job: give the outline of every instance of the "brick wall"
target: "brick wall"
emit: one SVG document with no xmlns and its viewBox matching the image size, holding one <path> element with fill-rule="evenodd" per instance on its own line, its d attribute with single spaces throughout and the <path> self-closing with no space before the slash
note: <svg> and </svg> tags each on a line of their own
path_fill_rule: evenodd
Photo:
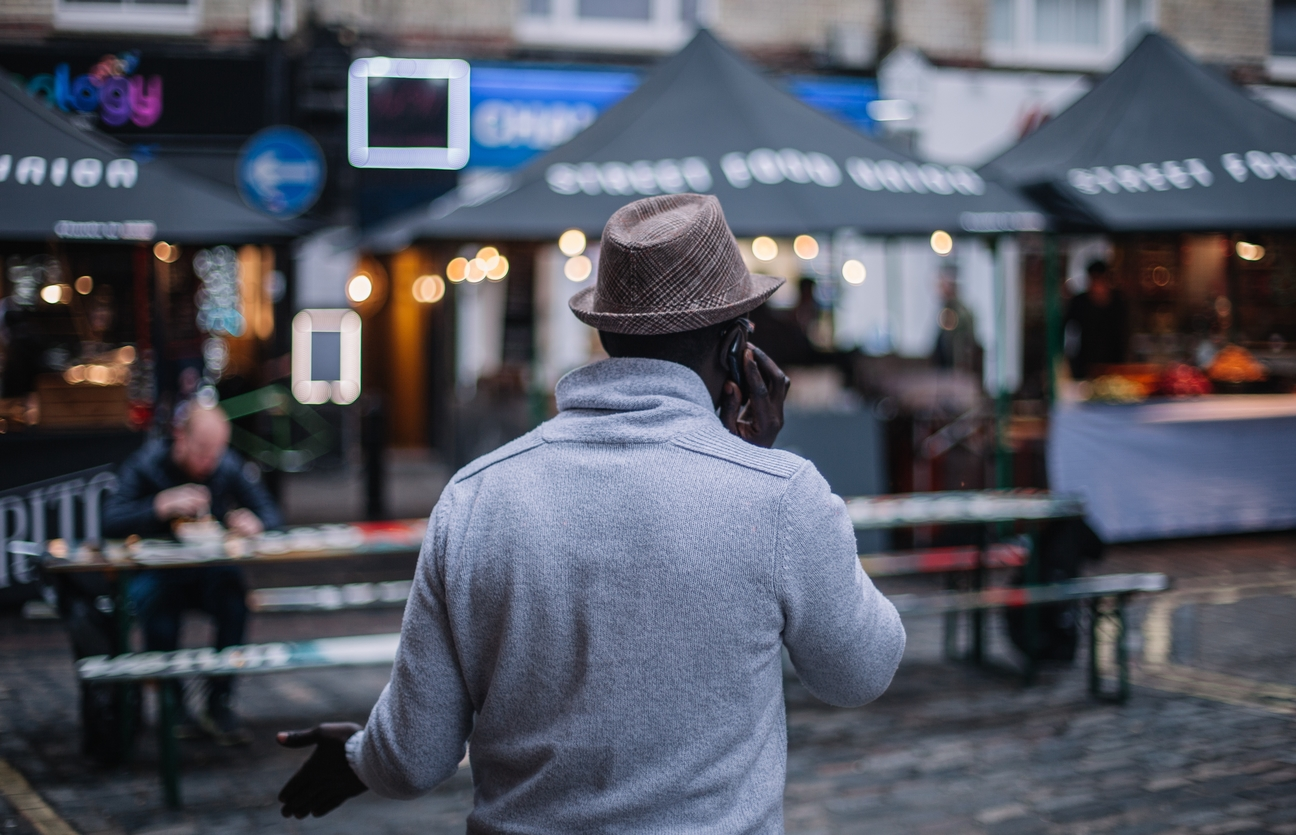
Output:
<svg viewBox="0 0 1296 835">
<path fill-rule="evenodd" d="M 775 49 L 786 50 L 823 51 L 827 48 L 830 29 L 835 26 L 862 28 L 866 36 L 875 41 L 880 14 L 880 0 L 804 0 L 718 0 L 715 30 L 718 36 L 740 48 L 759 50 Z"/>
<path fill-rule="evenodd" d="M 1198 59 L 1214 63 L 1253 65 L 1263 64 L 1269 53 L 1271 6 L 1269 0 L 1160 0 L 1160 29 L 1176 40 Z"/>
<path fill-rule="evenodd" d="M 988 0 L 897 0 L 897 25 L 900 42 L 913 45 L 932 58 L 955 61 L 976 61 L 980 59 L 987 30 Z"/>
</svg>

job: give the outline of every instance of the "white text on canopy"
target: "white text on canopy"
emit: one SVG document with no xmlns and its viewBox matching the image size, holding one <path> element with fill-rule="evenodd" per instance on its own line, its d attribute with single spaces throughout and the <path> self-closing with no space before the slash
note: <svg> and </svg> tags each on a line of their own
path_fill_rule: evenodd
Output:
<svg viewBox="0 0 1296 835">
<path fill-rule="evenodd" d="M 1182 161 L 1170 160 L 1160 163 L 1146 163 L 1139 165 L 1096 166 L 1092 168 L 1075 168 L 1068 171 L 1068 181 L 1076 190 L 1089 195 L 1096 195 L 1104 191 L 1115 194 L 1123 190 L 1127 192 L 1166 191 L 1173 189 L 1185 190 L 1193 187 L 1194 183 L 1207 188 L 1214 182 L 1214 176 L 1201 159 L 1191 158 Z"/>
<path fill-rule="evenodd" d="M 681 193 L 686 191 L 701 192 L 709 191 L 712 185 L 712 177 L 706 161 L 699 157 L 690 157 L 679 160 L 667 159 L 654 162 L 643 160 L 630 163 L 616 162 L 567 164 L 559 162 L 548 167 L 545 178 L 551 190 L 562 195 L 589 194 L 630 195 L 635 194 L 648 195 Z"/>
</svg>

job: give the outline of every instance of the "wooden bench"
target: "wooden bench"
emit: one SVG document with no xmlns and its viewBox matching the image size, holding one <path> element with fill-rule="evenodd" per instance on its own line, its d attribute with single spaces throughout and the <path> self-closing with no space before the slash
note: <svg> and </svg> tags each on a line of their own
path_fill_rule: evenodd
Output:
<svg viewBox="0 0 1296 835">
<path fill-rule="evenodd" d="M 1125 611 L 1128 601 L 1134 594 L 1163 592 L 1170 588 L 1169 578 L 1163 573 L 1135 573 L 1083 577 L 1055 584 L 1008 588 L 996 588 L 966 592 L 950 591 L 924 595 L 908 594 L 893 595 L 890 599 L 902 614 L 941 614 L 1002 608 L 1013 608 L 1052 603 L 1088 601 L 1090 610 L 1089 633 L 1090 648 L 1088 678 L 1089 691 L 1095 698 L 1123 703 L 1129 696 L 1128 645 Z M 1104 625 L 1109 626 L 1114 643 L 1117 672 L 1114 692 L 1103 691 L 1100 669 L 1099 635 Z M 1035 663 L 1031 653 L 1027 653 L 1026 680 L 1034 679 Z M 1111 601 L 1105 608 L 1104 601 Z"/>
<path fill-rule="evenodd" d="M 249 610 L 258 613 L 330 611 L 371 608 L 403 607 L 407 601 L 412 581 L 389 581 L 387 582 L 271 588 L 252 590 L 248 595 Z"/>
<path fill-rule="evenodd" d="M 395 658 L 399 633 L 234 646 L 218 651 L 211 648 L 187 649 L 170 652 L 145 652 L 83 658 L 76 663 L 77 678 L 84 683 L 133 683 L 174 679 L 198 675 L 243 675 L 272 673 L 306 669 L 391 664 Z M 179 753 L 174 731 L 178 710 L 173 689 L 162 686 L 159 691 L 158 739 L 159 753 L 159 771 L 165 802 L 172 808 L 180 807 Z"/>
<path fill-rule="evenodd" d="M 1030 552 L 1028 545 L 1019 542 L 1004 542 L 991 545 L 983 552 L 977 545 L 937 547 L 911 551 L 868 554 L 864 554 L 859 557 L 862 567 L 871 578 L 968 571 L 984 568 L 1010 568 L 1023 566 L 1029 558 Z"/>
</svg>

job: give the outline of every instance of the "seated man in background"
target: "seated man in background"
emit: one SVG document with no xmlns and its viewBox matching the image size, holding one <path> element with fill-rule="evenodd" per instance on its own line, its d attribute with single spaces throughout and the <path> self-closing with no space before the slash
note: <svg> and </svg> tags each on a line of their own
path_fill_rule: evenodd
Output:
<svg viewBox="0 0 1296 835">
<path fill-rule="evenodd" d="M 222 410 L 189 403 L 178 409 L 172 439 L 149 441 L 120 467 L 118 490 L 104 502 L 103 527 L 106 537 L 169 536 L 174 521 L 212 516 L 238 535 L 249 536 L 283 525 L 280 512 L 260 482 L 248 479 L 242 459 L 228 448 L 231 426 Z M 177 650 L 182 612 L 195 609 L 207 613 L 216 621 L 215 649 L 243 643 L 247 611 L 242 571 L 234 566 L 196 568 L 170 568 L 141 572 L 131 585 L 131 598 L 143 630 L 146 651 Z M 249 738 L 231 708 L 232 680 L 229 676 L 209 679 L 207 710 L 197 724 L 221 744 L 244 744 Z M 177 736 L 195 735 L 194 723 L 186 719 L 178 727 Z"/>
</svg>

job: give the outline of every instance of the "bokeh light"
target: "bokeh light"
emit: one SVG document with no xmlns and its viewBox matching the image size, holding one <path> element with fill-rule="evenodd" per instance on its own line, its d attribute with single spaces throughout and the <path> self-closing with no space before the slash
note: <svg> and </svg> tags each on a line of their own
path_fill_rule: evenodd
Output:
<svg viewBox="0 0 1296 835">
<path fill-rule="evenodd" d="M 848 283 L 854 285 L 862 284 L 866 278 L 866 268 L 859 260 L 851 259 L 845 262 L 842 266 L 842 275 L 844 280 Z"/>
<path fill-rule="evenodd" d="M 466 272 L 466 280 L 470 283 L 478 283 L 485 279 L 487 271 L 487 263 L 479 258 L 474 258 L 468 261 Z"/>
<path fill-rule="evenodd" d="M 463 281 L 467 276 L 468 262 L 466 258 L 460 257 L 456 257 L 449 262 L 446 267 L 446 277 L 450 282 L 455 283 Z"/>
<path fill-rule="evenodd" d="M 350 279 L 346 286 L 346 294 L 349 301 L 355 304 L 361 303 L 369 299 L 373 292 L 373 281 L 369 276 L 362 274 L 357 274 Z"/>
<path fill-rule="evenodd" d="M 752 240 L 751 248 L 753 256 L 759 260 L 764 261 L 771 261 L 778 255 L 778 245 L 772 238 L 765 236 L 760 236 Z"/>
<path fill-rule="evenodd" d="M 810 260 L 815 258 L 819 253 L 819 245 L 816 239 L 809 235 L 801 235 L 796 237 L 793 244 L 793 248 L 796 255 L 804 260 Z"/>
<path fill-rule="evenodd" d="M 92 290 L 94 285 L 92 277 L 88 275 L 82 275 L 75 280 L 74 287 L 77 292 L 82 295 L 88 295 Z"/>
<path fill-rule="evenodd" d="M 509 261 L 502 255 L 491 260 L 496 263 L 487 266 L 486 277 L 492 281 L 497 281 L 501 280 L 507 275 L 509 268 Z"/>
<path fill-rule="evenodd" d="M 592 271 L 592 262 L 586 255 L 578 255 L 569 259 L 566 263 L 564 269 L 564 275 L 570 280 L 574 282 L 581 282 L 587 279 L 590 275 Z"/>
<path fill-rule="evenodd" d="M 930 240 L 930 244 L 934 252 L 942 256 L 949 255 L 953 248 L 953 240 L 951 235 L 947 232 L 943 230 L 938 230 L 932 233 Z"/>
<path fill-rule="evenodd" d="M 1265 252 L 1265 248 L 1260 245 L 1243 241 L 1239 241 L 1235 247 L 1237 255 L 1244 260 L 1251 261 L 1258 261 L 1264 258 Z"/>
<path fill-rule="evenodd" d="M 420 276 L 413 284 L 413 296 L 418 303 L 432 304 L 441 300 L 445 294 L 445 283 L 441 276 L 432 274 Z"/>
<path fill-rule="evenodd" d="M 569 257 L 574 257 L 583 253 L 587 244 L 586 236 L 580 229 L 569 229 L 560 236 L 558 243 L 558 247 L 563 254 Z"/>
<path fill-rule="evenodd" d="M 157 259 L 166 263 L 173 263 L 179 258 L 180 252 L 179 247 L 170 244 L 164 241 L 159 241 L 154 246 L 153 250 L 154 254 Z"/>
</svg>

